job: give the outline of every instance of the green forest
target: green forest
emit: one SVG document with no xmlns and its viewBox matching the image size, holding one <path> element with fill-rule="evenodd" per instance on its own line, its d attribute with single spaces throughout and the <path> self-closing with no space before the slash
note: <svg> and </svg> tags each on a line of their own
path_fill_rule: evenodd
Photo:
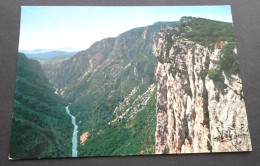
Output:
<svg viewBox="0 0 260 166">
<path fill-rule="evenodd" d="M 129 155 L 154 154 L 155 137 L 156 121 L 156 89 L 155 89 L 145 108 L 141 111 L 135 114 L 133 118 L 128 120 L 124 119 L 116 121 L 116 122 L 106 126 L 100 128 L 99 132 L 92 134 L 87 140 L 84 145 L 79 146 L 79 157 L 96 156 L 106 156 L 125 155 Z"/>
<path fill-rule="evenodd" d="M 85 145 L 79 145 L 79 156 L 95 156 L 118 155 L 122 154 L 126 155 L 141 154 L 152 154 L 154 151 L 154 135 L 156 127 L 156 115 L 155 110 L 156 97 L 155 92 L 144 109 L 139 112 L 131 119 L 126 118 L 120 119 L 114 123 L 106 125 L 115 118 L 114 110 L 131 92 L 136 86 L 138 89 L 130 99 L 134 100 L 148 89 L 148 85 L 142 83 L 141 78 L 147 75 L 154 75 L 154 71 L 156 63 L 156 57 L 152 54 L 141 54 L 133 59 L 127 58 L 117 61 L 123 66 L 132 60 L 132 64 L 126 70 L 119 70 L 114 67 L 118 64 L 112 64 L 108 67 L 99 69 L 94 73 L 90 73 L 79 85 L 70 87 L 63 95 L 70 100 L 74 96 L 76 100 L 70 104 L 70 109 L 77 118 L 79 129 L 79 136 L 83 133 L 87 131 L 91 134 L 85 143 Z M 134 67 L 136 67 L 136 72 L 141 73 L 137 76 L 134 72 Z M 148 66 L 145 68 L 142 66 Z M 123 112 L 119 112 L 121 115 Z"/>
<path fill-rule="evenodd" d="M 184 18 L 188 18 L 192 20 L 188 22 L 182 22 L 182 19 L 180 20 L 179 29 L 177 34 L 181 36 L 204 46 L 209 47 L 210 45 L 211 49 L 214 47 L 215 43 L 218 42 L 223 41 L 227 41 L 234 44 L 234 36 L 233 27 L 232 23 L 229 23 L 212 20 L 202 18 L 186 17 L 182 17 Z M 192 28 L 191 29 L 190 31 L 187 27 L 188 27 Z"/>
<path fill-rule="evenodd" d="M 18 55 L 18 60 L 14 106 L 13 120 L 10 153 L 10 158 L 39 158 L 66 157 L 71 155 L 71 139 L 72 127 L 70 117 L 66 115 L 65 108 L 65 103 L 59 96 L 55 94 L 52 86 L 47 79 L 38 61 L 28 59 L 24 54 L 20 53 Z"/>
</svg>

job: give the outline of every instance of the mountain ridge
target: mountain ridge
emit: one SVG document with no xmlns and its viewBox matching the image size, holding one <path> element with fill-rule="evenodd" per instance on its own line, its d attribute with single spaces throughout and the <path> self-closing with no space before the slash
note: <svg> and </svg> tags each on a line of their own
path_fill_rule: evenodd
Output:
<svg viewBox="0 0 260 166">
<path fill-rule="evenodd" d="M 59 58 L 62 58 L 71 57 L 77 53 L 78 52 L 73 52 L 57 51 L 47 51 L 49 52 L 39 53 L 33 53 L 35 54 L 29 53 L 25 53 L 28 58 L 33 59 L 47 60 L 51 60 Z M 23 53 L 25 52 L 20 51 Z"/>
<path fill-rule="evenodd" d="M 126 52 L 126 44 L 135 44 L 131 41 L 137 40 L 134 37 L 140 36 L 145 37 L 144 33 L 147 29 L 151 34 L 153 30 L 154 31 L 153 35 L 156 35 L 159 30 L 165 27 L 170 26 L 175 26 L 178 22 L 168 22 L 164 23 L 159 23 L 155 24 L 145 27 L 141 27 L 135 28 L 121 34 L 114 38 L 111 37 L 103 39 L 92 44 L 88 49 L 81 51 L 74 56 L 68 60 L 62 63 L 60 68 L 54 70 L 47 73 L 47 76 L 52 83 L 59 89 L 65 87 L 72 82 L 74 82 L 83 75 L 90 66 L 89 60 L 92 60 L 93 65 L 95 67 L 102 63 L 104 59 L 111 59 L 133 54 L 135 51 L 134 49 L 130 50 L 133 52 Z M 143 52 L 152 53 L 151 46 L 148 48 L 137 48 L 136 50 L 143 49 Z M 61 69 L 65 68 L 69 71 L 66 73 Z M 78 63 L 76 69 L 75 64 L 76 60 Z M 151 42 L 151 39 L 147 39 L 147 42 Z M 145 42 L 141 42 L 144 44 L 147 44 Z M 97 52 L 101 50 L 104 52 Z M 69 74 L 73 72 L 75 74 Z M 127 47 L 132 47 L 131 45 Z"/>
</svg>

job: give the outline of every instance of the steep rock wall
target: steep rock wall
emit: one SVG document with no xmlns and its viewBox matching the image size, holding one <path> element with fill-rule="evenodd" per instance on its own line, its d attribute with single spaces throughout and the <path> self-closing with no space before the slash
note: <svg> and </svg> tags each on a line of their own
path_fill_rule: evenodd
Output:
<svg viewBox="0 0 260 166">
<path fill-rule="evenodd" d="M 159 37 L 155 40 L 154 49 L 154 53 L 158 59 L 158 63 L 156 73 L 157 83 L 157 126 L 155 136 L 156 140 L 155 153 L 159 154 L 166 153 L 184 153 L 207 152 L 251 151 L 251 145 L 245 106 L 243 96 L 240 75 L 222 71 L 221 75 L 224 78 L 220 81 L 213 81 L 206 76 L 202 77 L 199 73 L 206 69 L 208 70 L 214 67 L 214 61 L 218 60 L 221 55 L 220 50 L 216 49 L 211 52 L 208 48 L 192 42 L 188 42 L 177 34 L 178 28 L 167 28 L 159 33 Z"/>
<path fill-rule="evenodd" d="M 174 26 L 178 24 L 175 22 L 158 22 L 154 24 L 149 26 L 136 28 L 132 29 L 121 34 L 116 37 L 106 38 L 96 42 L 91 45 L 88 49 L 78 52 L 77 54 L 53 68 L 46 70 L 46 75 L 50 81 L 55 87 L 61 91 L 66 90 L 69 86 L 73 84 L 77 84 L 90 74 L 96 70 L 100 67 L 109 67 L 113 64 L 123 64 L 120 62 L 124 62 L 123 65 L 128 64 L 132 60 L 143 54 L 152 54 L 152 42 L 153 36 L 157 34 L 160 30 L 170 26 Z"/>
</svg>

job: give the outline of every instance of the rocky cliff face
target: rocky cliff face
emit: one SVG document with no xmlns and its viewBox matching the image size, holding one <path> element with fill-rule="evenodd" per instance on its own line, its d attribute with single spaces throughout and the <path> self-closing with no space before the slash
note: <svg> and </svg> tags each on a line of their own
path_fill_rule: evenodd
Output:
<svg viewBox="0 0 260 166">
<path fill-rule="evenodd" d="M 46 74 L 51 83 L 58 89 L 63 90 L 70 85 L 83 80 L 88 75 L 100 67 L 104 67 L 103 68 L 111 66 L 111 64 L 121 64 L 121 61 L 125 61 L 125 65 L 138 56 L 144 54 L 152 54 L 152 40 L 155 35 L 157 35 L 160 30 L 168 27 L 177 25 L 177 22 L 158 22 L 154 24 L 146 27 L 135 28 L 125 32 L 114 38 L 106 38 L 91 45 L 88 49 L 81 51 L 74 56 L 69 59 L 58 65 L 54 68 L 50 70 L 46 70 Z M 139 72 L 138 70 L 135 71 Z"/>
<path fill-rule="evenodd" d="M 227 71 L 221 71 L 221 80 L 215 81 L 209 78 L 208 74 L 202 75 L 203 70 L 209 70 L 215 67 L 215 63 L 221 55 L 221 51 L 218 49 L 210 50 L 206 47 L 200 45 L 181 37 L 178 32 L 180 28 L 168 28 L 160 32 L 158 38 L 155 42 L 154 48 L 154 52 L 158 60 L 156 73 L 157 83 L 157 126 L 155 136 L 156 140 L 155 153 L 159 154 L 166 153 L 185 153 L 208 152 L 217 152 L 250 151 L 251 147 L 250 137 L 249 133 L 245 106 L 242 89 L 242 85 L 240 75 Z M 186 31 L 192 31 L 192 27 L 186 27 Z M 183 19 L 182 22 L 188 22 L 188 19 Z"/>
<path fill-rule="evenodd" d="M 101 127 L 105 126 L 109 123 L 115 122 L 119 120 L 132 118 L 134 115 L 145 107 L 155 88 L 155 72 L 157 61 L 152 52 L 152 42 L 155 35 L 162 29 L 176 26 L 178 22 L 159 22 L 149 26 L 136 28 L 125 32 L 114 38 L 107 38 L 97 42 L 92 45 L 88 49 L 78 53 L 52 70 L 47 70 L 47 75 L 50 81 L 58 89 L 64 100 L 70 103 L 70 109 L 73 115 L 75 115 L 79 123 L 79 133 L 80 135 L 88 131 L 93 136 Z"/>
</svg>

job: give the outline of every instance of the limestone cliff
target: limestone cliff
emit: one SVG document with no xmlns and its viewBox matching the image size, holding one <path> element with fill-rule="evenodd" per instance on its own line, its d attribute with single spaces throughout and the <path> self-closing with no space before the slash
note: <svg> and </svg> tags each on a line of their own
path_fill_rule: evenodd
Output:
<svg viewBox="0 0 260 166">
<path fill-rule="evenodd" d="M 69 59 L 46 71 L 46 75 L 50 81 L 60 92 L 64 91 L 71 86 L 78 86 L 77 84 L 90 75 L 95 72 L 100 68 L 107 68 L 111 66 L 111 64 L 119 64 L 125 66 L 138 56 L 144 54 L 152 54 L 152 40 L 154 35 L 158 34 L 159 30 L 170 26 L 174 26 L 178 23 L 174 22 L 158 22 L 151 25 L 144 27 L 140 27 L 132 29 L 121 34 L 116 37 L 106 38 L 96 42 L 87 49 L 79 52 L 75 55 Z M 135 75 L 147 74 L 141 71 L 143 66 L 138 66 L 135 70 Z M 148 83 L 148 84 L 152 82 L 153 72 L 152 75 L 145 75 L 144 82 Z"/>
<path fill-rule="evenodd" d="M 184 27 L 185 32 L 180 33 L 180 27 L 168 28 L 160 32 L 158 37 L 155 41 L 154 48 L 154 53 L 158 60 L 156 73 L 157 83 L 157 103 L 156 107 L 157 115 L 157 126 L 155 136 L 156 141 L 155 146 L 155 153 L 159 154 L 166 153 L 185 153 L 208 152 L 216 152 L 251 151 L 251 143 L 249 133 L 241 80 L 239 73 L 233 73 L 229 71 L 221 71 L 219 80 L 210 79 L 208 73 L 202 73 L 206 70 L 208 71 L 215 68 L 216 63 L 222 55 L 221 50 L 216 48 L 210 49 L 195 42 L 185 38 L 179 34 L 192 31 L 192 27 L 188 26 Z M 181 20 L 180 24 L 190 22 L 189 18 Z"/>
<path fill-rule="evenodd" d="M 93 138 L 95 133 L 100 128 L 107 125 L 108 123 L 129 119 L 141 110 L 143 110 L 155 90 L 155 71 L 157 62 L 156 58 L 152 53 L 152 45 L 153 37 L 162 29 L 176 26 L 178 22 L 157 22 L 152 25 L 132 29 L 123 33 L 116 37 L 103 39 L 94 43 L 88 49 L 78 53 L 69 59 L 63 62 L 47 72 L 47 75 L 51 83 L 58 89 L 57 92 L 62 95 L 63 99 L 70 103 L 70 108 L 71 112 L 81 124 L 79 126 L 79 135 L 84 134 L 87 130 Z M 119 133 L 113 133 L 116 135 Z"/>
</svg>

